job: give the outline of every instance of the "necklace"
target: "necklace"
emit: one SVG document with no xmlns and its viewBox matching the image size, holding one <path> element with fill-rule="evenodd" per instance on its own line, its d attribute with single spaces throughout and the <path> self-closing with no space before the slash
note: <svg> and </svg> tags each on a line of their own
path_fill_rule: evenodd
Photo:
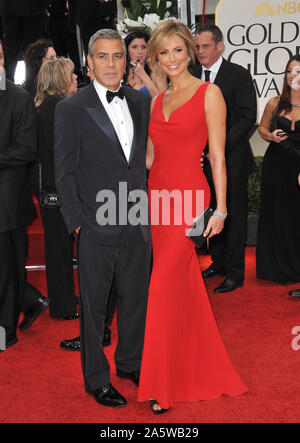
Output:
<svg viewBox="0 0 300 443">
<path fill-rule="evenodd" d="M 300 107 L 300 104 L 296 104 L 292 102 L 291 101 L 291 105 L 295 107 Z"/>
</svg>

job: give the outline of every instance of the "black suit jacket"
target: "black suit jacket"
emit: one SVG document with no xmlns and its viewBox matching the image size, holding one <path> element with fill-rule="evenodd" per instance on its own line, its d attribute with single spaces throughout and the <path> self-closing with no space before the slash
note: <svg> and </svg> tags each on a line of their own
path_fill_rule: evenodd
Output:
<svg viewBox="0 0 300 443">
<path fill-rule="evenodd" d="M 101 244 L 105 245 L 112 244 L 120 234 L 123 228 L 118 223 L 118 212 L 117 216 L 117 225 L 100 226 L 97 222 L 96 217 L 97 210 L 101 205 L 96 202 L 97 193 L 102 190 L 112 190 L 116 196 L 116 207 L 119 208 L 119 182 L 127 183 L 128 191 L 139 189 L 146 191 L 147 187 L 145 160 L 147 133 L 150 114 L 150 98 L 144 94 L 128 87 L 124 87 L 125 96 L 132 116 L 134 127 L 134 135 L 129 164 L 127 161 L 114 128 L 98 96 L 92 83 L 73 96 L 58 103 L 56 107 L 55 118 L 55 148 L 54 157 L 56 184 L 63 203 L 62 212 L 67 228 L 70 233 L 79 226 L 90 231 Z M 145 242 L 150 238 L 149 226 L 141 226 Z"/>
<path fill-rule="evenodd" d="M 226 104 L 227 108 L 227 114 L 226 161 L 228 174 L 235 175 L 247 174 L 253 165 L 254 161 L 253 156 L 248 137 L 249 133 L 253 128 L 257 120 L 257 113 L 256 94 L 251 75 L 246 69 L 239 65 L 227 61 L 224 58 L 214 83 L 221 88 Z M 200 65 L 195 69 L 194 74 L 196 77 L 201 78 L 202 66 Z"/>
<path fill-rule="evenodd" d="M 0 232 L 13 230 L 26 225 L 28 222 L 32 213 L 32 202 L 28 176 L 28 164 L 32 162 L 36 159 L 37 150 L 36 139 L 36 113 L 32 97 L 23 89 L 6 80 L 6 91 L 0 91 L 0 120 L 1 124 L 0 135 Z"/>
<path fill-rule="evenodd" d="M 51 0 L 0 0 L 0 15 L 5 16 L 5 15 L 10 16 L 25 16 L 38 15 L 44 13 L 51 2 Z"/>
</svg>

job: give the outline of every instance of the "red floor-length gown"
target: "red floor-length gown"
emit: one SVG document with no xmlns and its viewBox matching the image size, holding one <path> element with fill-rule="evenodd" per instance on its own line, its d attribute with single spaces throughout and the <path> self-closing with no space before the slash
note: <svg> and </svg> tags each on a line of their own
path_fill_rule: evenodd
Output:
<svg viewBox="0 0 300 443">
<path fill-rule="evenodd" d="M 171 225 L 153 224 L 154 215 L 151 211 L 151 230 L 153 246 L 153 267 L 150 284 L 143 355 L 138 396 L 138 401 L 147 401 L 151 398 L 157 399 L 162 408 L 169 408 L 177 401 L 194 401 L 217 398 L 224 394 L 232 396 L 244 393 L 247 389 L 236 372 L 228 356 L 214 318 L 193 244 L 186 236 L 186 224 L 179 226 L 172 222 L 174 204 L 171 208 Z M 149 177 L 149 195 L 151 204 L 156 191 L 166 190 L 170 191 L 177 190 L 183 192 L 187 190 L 204 190 L 204 208 L 209 205 L 210 191 L 200 164 L 200 158 L 207 141 L 207 129 L 204 108 L 205 91 L 209 83 L 201 85 L 191 99 L 172 113 L 168 121 L 165 120 L 162 109 L 162 102 L 164 94 L 160 94 L 155 101 L 149 128 L 149 133 L 154 146 L 154 160 Z"/>
</svg>

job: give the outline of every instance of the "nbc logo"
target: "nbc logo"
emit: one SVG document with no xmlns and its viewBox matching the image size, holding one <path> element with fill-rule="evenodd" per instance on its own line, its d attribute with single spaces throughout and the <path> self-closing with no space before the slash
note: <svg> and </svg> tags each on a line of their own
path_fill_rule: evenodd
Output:
<svg viewBox="0 0 300 443">
<path fill-rule="evenodd" d="M 300 2 L 290 1 L 291 2 L 286 2 L 274 4 L 273 5 L 268 2 L 263 3 L 256 7 L 254 14 L 254 16 L 259 17 L 263 16 L 264 15 L 269 16 L 273 16 L 283 14 L 294 15 L 292 14 L 300 13 Z"/>
</svg>

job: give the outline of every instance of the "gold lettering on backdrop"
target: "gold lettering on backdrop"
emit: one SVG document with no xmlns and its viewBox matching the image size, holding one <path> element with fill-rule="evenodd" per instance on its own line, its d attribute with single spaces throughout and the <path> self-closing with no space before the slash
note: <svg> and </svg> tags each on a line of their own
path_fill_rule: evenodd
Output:
<svg viewBox="0 0 300 443">
<path fill-rule="evenodd" d="M 255 17 L 262 17 L 263 15 L 270 16 L 278 15 L 282 14 L 293 15 L 300 11 L 300 2 L 291 1 L 291 2 L 278 3 L 275 5 L 273 5 L 268 2 L 263 3 L 256 7 L 254 14 Z"/>
<path fill-rule="evenodd" d="M 286 15 L 287 13 L 287 2 L 285 2 L 284 5 L 284 7 L 280 4 L 277 5 L 277 14 L 278 16 L 281 12 L 281 11 L 285 13 Z"/>
</svg>

